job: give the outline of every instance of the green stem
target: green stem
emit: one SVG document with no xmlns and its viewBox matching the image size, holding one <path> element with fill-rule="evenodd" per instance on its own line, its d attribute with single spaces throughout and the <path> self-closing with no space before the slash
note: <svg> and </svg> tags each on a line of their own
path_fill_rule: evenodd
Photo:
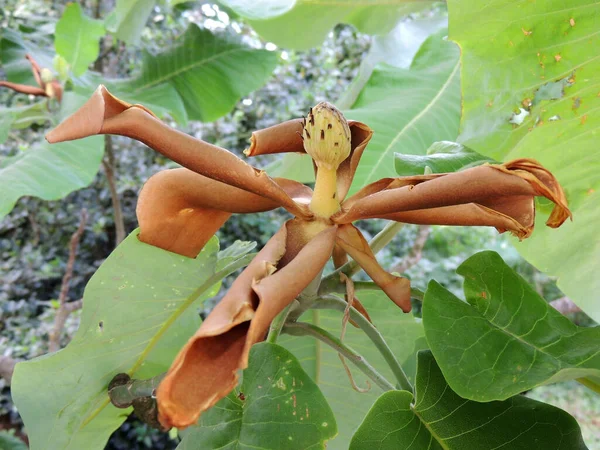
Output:
<svg viewBox="0 0 600 450">
<path fill-rule="evenodd" d="M 288 316 L 293 306 L 296 301 L 293 301 L 278 314 L 272 322 L 270 326 L 268 335 L 266 341 L 275 344 L 288 318 Z"/>
<path fill-rule="evenodd" d="M 350 317 L 361 329 L 373 343 L 377 349 L 381 354 L 391 369 L 401 389 L 413 392 L 413 387 L 398 361 L 382 335 L 368 319 L 367 319 L 354 308 L 350 308 Z M 313 304 L 313 309 L 331 309 L 344 312 L 348 303 L 340 298 L 332 295 L 320 299 Z"/>
<path fill-rule="evenodd" d="M 600 394 L 600 384 L 597 383 L 588 378 L 577 378 L 576 381 L 598 394 Z"/>
<path fill-rule="evenodd" d="M 126 408 L 130 407 L 135 399 L 147 397 L 153 397 L 156 389 L 167 373 L 163 373 L 150 379 L 141 380 L 135 379 L 130 379 L 128 375 L 123 373 L 115 377 L 109 386 L 108 393 L 112 404 L 119 408 Z"/>
<path fill-rule="evenodd" d="M 298 322 L 294 323 L 289 323 L 285 324 L 282 330 L 284 333 L 296 336 L 311 336 L 326 344 L 350 361 L 361 371 L 376 384 L 385 391 L 395 390 L 395 387 L 372 367 L 363 357 L 347 346 L 339 339 L 321 328 L 308 323 Z"/>
</svg>

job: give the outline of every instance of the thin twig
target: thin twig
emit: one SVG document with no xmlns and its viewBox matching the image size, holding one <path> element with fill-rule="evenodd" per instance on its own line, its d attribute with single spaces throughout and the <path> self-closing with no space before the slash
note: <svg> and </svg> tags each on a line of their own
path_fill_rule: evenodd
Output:
<svg viewBox="0 0 600 450">
<path fill-rule="evenodd" d="M 0 356 L 0 378 L 3 378 L 6 382 L 6 384 L 10 386 L 11 380 L 14 370 L 14 368 L 18 361 L 10 357 L 6 356 Z"/>
<path fill-rule="evenodd" d="M 109 135 L 105 135 L 105 157 L 102 162 L 108 184 L 112 202 L 116 236 L 115 237 L 115 247 L 119 245 L 126 237 L 122 208 L 116 185 L 114 157 L 112 141 L 112 136 Z"/>
<path fill-rule="evenodd" d="M 59 295 L 59 307 L 55 317 L 53 329 L 49 336 L 49 352 L 54 352 L 60 349 L 60 337 L 66 321 L 70 313 L 78 309 L 82 306 L 81 299 L 73 304 L 67 303 L 67 297 L 69 288 L 69 284 L 73 274 L 73 270 L 79 243 L 87 222 L 88 215 L 86 209 L 82 209 L 80 215 L 80 220 L 78 228 L 71 236 L 69 250 L 69 255 L 64 276 L 62 280 L 61 289 Z"/>
<path fill-rule="evenodd" d="M 299 336 L 311 336 L 323 342 L 339 353 L 343 355 L 376 384 L 385 391 L 395 390 L 394 386 L 382 375 L 378 372 L 360 355 L 344 344 L 337 338 L 325 330 L 312 324 L 300 322 L 288 323 L 284 325 L 282 332 L 290 335 Z"/>
<path fill-rule="evenodd" d="M 396 272 L 401 274 L 405 272 L 410 268 L 417 264 L 421 259 L 424 246 L 429 236 L 432 227 L 428 225 L 421 225 L 418 229 L 417 235 L 412 246 L 407 255 L 399 264 L 392 268 L 391 272 Z"/>
</svg>

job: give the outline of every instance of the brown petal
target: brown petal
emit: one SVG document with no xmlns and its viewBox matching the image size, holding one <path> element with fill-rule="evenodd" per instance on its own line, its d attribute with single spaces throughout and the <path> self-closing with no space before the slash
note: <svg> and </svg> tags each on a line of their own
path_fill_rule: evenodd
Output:
<svg viewBox="0 0 600 450">
<path fill-rule="evenodd" d="M 31 55 L 27 54 L 26 53 L 25 57 L 30 63 L 31 64 L 32 72 L 36 81 L 36 82 L 40 88 L 45 89 L 44 83 L 45 84 L 41 78 L 41 68 L 39 65 Z"/>
<path fill-rule="evenodd" d="M 361 157 L 366 147 L 372 136 L 373 132 L 368 126 L 360 122 L 354 121 L 348 121 L 351 133 L 351 139 L 352 149 L 350 155 L 339 167 L 337 173 L 337 196 L 340 202 L 344 200 L 350 188 Z"/>
<path fill-rule="evenodd" d="M 337 223 L 349 223 L 355 220 L 372 217 L 390 217 L 400 213 L 474 203 L 496 210 L 503 214 L 510 211 L 509 206 L 515 202 L 519 217 L 510 216 L 525 227 L 531 227 L 534 213 L 533 196 L 542 195 L 554 201 L 556 205 L 549 222 L 554 226 L 559 226 L 570 215 L 562 189 L 554 177 L 534 160 L 519 160 L 500 165 L 485 165 L 466 170 L 461 172 L 414 177 L 402 177 L 397 179 L 381 191 L 367 195 L 357 200 L 349 199 L 350 206 L 333 219 Z M 439 220 L 447 220 L 449 209 L 441 209 L 437 211 L 442 215 Z M 515 232 L 522 237 L 530 232 L 519 231 L 512 227 Z M 473 207 L 464 208 L 472 213 L 477 212 Z M 430 216 L 433 221 L 425 223 L 435 224 L 436 217 Z M 497 216 L 489 225 L 496 226 Z M 420 220 L 425 221 L 423 212 Z"/>
<path fill-rule="evenodd" d="M 265 173 L 249 165 L 229 151 L 194 138 L 171 128 L 158 119 L 147 109 L 139 105 L 131 105 L 111 95 L 104 86 L 100 86 L 84 106 L 45 136 L 50 143 L 76 139 L 96 134 L 114 134 L 126 136 L 139 140 L 176 162 L 193 171 L 210 178 L 268 198 L 277 202 L 293 214 L 307 219 L 312 216 L 307 206 L 295 203 L 276 182 Z"/>
<path fill-rule="evenodd" d="M 0 85 L 11 89 L 17 92 L 27 94 L 38 96 L 42 96 L 46 97 L 47 95 L 44 89 L 38 87 L 21 84 L 4 81 L 0 81 Z"/>
<path fill-rule="evenodd" d="M 302 133 L 303 127 L 302 123 L 303 119 L 293 119 L 264 129 L 253 132 L 250 139 L 251 145 L 244 152 L 248 157 L 266 154 L 286 153 L 293 152 L 306 153 L 303 146 Z"/>
<path fill-rule="evenodd" d="M 140 193 L 136 211 L 140 227 L 140 241 L 189 257 L 196 257 L 205 244 L 233 213 L 246 213 L 266 211 L 280 206 L 274 201 L 203 176 L 184 168 L 161 171 L 151 177 L 146 183 Z"/>
<path fill-rule="evenodd" d="M 173 426 L 184 428 L 196 422 L 201 413 L 211 407 L 230 392 L 238 383 L 238 370 L 246 368 L 251 345 L 263 339 L 273 318 L 298 296 L 301 291 L 318 275 L 331 255 L 336 229 L 331 227 L 321 232 L 283 268 L 278 268 L 289 244 L 289 238 L 286 223 L 269 241 L 233 284 L 228 293 L 208 316 L 196 333 L 181 350 L 157 391 L 160 421 L 167 429 Z"/>
<path fill-rule="evenodd" d="M 410 297 L 410 283 L 408 279 L 392 275 L 387 272 L 380 266 L 362 233 L 352 225 L 343 225 L 338 227 L 336 243 L 352 257 L 365 271 L 372 279 L 388 296 L 393 301 L 405 312 L 409 312 L 411 308 Z"/>
</svg>

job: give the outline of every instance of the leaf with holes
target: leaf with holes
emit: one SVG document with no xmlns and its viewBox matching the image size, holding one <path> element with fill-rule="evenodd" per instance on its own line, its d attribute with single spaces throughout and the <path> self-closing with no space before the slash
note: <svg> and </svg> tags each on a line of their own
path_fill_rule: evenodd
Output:
<svg viewBox="0 0 600 450">
<path fill-rule="evenodd" d="M 375 133 L 362 157 L 352 187 L 354 191 L 363 186 L 384 177 L 394 177 L 394 153 L 423 155 L 432 143 L 442 140 L 456 140 L 460 113 L 459 50 L 453 43 L 447 42 L 444 38 L 446 31 L 442 30 L 428 38 L 417 53 L 409 69 L 401 69 L 388 66 L 377 67 L 356 101 L 349 110 L 344 112 L 348 118 L 368 123 Z"/>
<path fill-rule="evenodd" d="M 600 246 L 589 244 L 597 241 L 596 223 L 600 222 L 600 161 L 597 136 L 600 130 L 600 61 L 598 57 L 600 9 L 596 1 L 584 0 L 567 5 L 561 0 L 545 0 L 542 10 L 535 2 L 520 1 L 508 3 L 502 0 L 478 0 L 466 3 L 459 0 L 448 0 L 450 36 L 462 48 L 462 68 L 463 115 L 459 141 L 478 152 L 499 160 L 527 157 L 536 159 L 553 172 L 565 188 L 574 219 L 557 230 L 539 227 L 530 239 L 516 246 L 520 253 L 539 269 L 558 278 L 558 286 L 590 316 L 600 323 L 600 302 L 596 301 L 600 283 L 596 268 L 600 257 Z M 540 223 L 548 217 L 548 205 L 541 205 Z"/>
<path fill-rule="evenodd" d="M 330 348 L 311 337 L 295 337 L 285 335 L 280 337 L 279 342 L 291 351 L 301 362 L 304 369 L 316 382 L 328 401 L 335 415 L 339 431 L 339 435 L 327 444 L 328 450 L 347 450 L 351 437 L 370 407 L 383 391 L 374 384 L 367 393 L 359 393 L 352 388 L 337 353 Z M 402 364 L 410 379 L 414 380 L 414 362 L 416 351 L 424 347 L 424 332 L 421 322 L 409 314 L 405 314 L 380 291 L 359 291 L 357 296 L 368 311 L 374 324 L 384 337 L 397 359 Z M 373 366 L 390 381 L 394 380 L 393 375 L 381 355 L 362 331 L 348 324 L 344 342 L 363 356 Z M 300 320 L 309 321 L 318 325 L 336 336 L 340 336 L 342 317 L 342 312 L 327 310 L 313 310 L 306 313 Z M 365 388 L 366 377 L 348 362 L 358 387 Z"/>
<path fill-rule="evenodd" d="M 479 401 L 502 400 L 537 386 L 570 379 L 600 375 L 600 327 L 586 328 L 578 327 L 553 308 L 494 252 L 486 251 L 475 254 L 458 267 L 457 273 L 464 277 L 465 303 L 434 281 L 430 282 L 425 296 L 422 313 L 427 340 L 450 386 L 459 396 Z"/>
<path fill-rule="evenodd" d="M 522 396 L 516 396 L 503 401 L 479 403 L 461 398 L 447 384 L 430 351 L 419 352 L 416 391 L 416 398 L 408 391 L 391 391 L 382 395 L 371 409 L 352 440 L 350 450 L 390 450 L 429 449 L 434 450 L 499 449 L 504 448 L 514 450 L 545 449 L 550 450 L 587 450 L 579 427 L 575 419 L 563 410 Z"/>
<path fill-rule="evenodd" d="M 484 156 L 458 143 L 447 141 L 440 141 L 431 145 L 427 151 L 426 155 L 411 155 L 395 153 L 395 168 L 398 175 L 403 176 L 418 175 L 423 174 L 427 166 L 434 173 L 445 173 L 454 172 L 486 163 L 495 163 L 493 159 Z"/>
<path fill-rule="evenodd" d="M 119 92 L 126 92 L 124 99 L 130 102 L 136 102 L 140 99 L 151 97 L 153 104 L 162 105 L 167 108 L 172 108 L 172 96 L 177 95 L 184 104 L 188 120 L 213 121 L 228 113 L 243 96 L 259 88 L 270 78 L 277 63 L 278 55 L 273 52 L 255 49 L 223 36 L 214 34 L 209 31 L 192 24 L 174 46 L 154 56 L 146 52 L 144 54 L 141 72 L 136 78 L 113 84 Z M 166 84 L 174 89 L 165 90 Z"/>
<path fill-rule="evenodd" d="M 344 0 L 333 2 L 318 0 L 314 1 L 292 0 L 223 0 L 222 3 L 247 20 L 256 32 L 266 40 L 283 47 L 299 50 L 307 50 L 321 44 L 327 35 L 336 24 L 341 23 L 353 24 L 360 32 L 371 34 L 385 34 L 393 28 L 400 18 L 414 12 L 430 8 L 434 1 L 388 0 L 372 0 L 366 6 L 363 0 Z"/>
<path fill-rule="evenodd" d="M 55 37 L 55 44 L 56 52 L 63 57 L 70 66 L 72 71 L 75 76 L 79 76 L 86 72 L 89 65 L 97 59 L 99 52 L 99 40 L 105 33 L 104 25 L 102 21 L 89 18 L 83 12 L 79 3 L 69 3 L 66 8 L 61 18 L 56 24 Z"/>
<path fill-rule="evenodd" d="M 17 364 L 12 382 L 12 395 L 28 430 L 32 450 L 53 448 L 80 450 L 103 449 L 110 435 L 125 419 L 130 411 L 116 409 L 109 402 L 106 390 L 109 382 L 117 373 L 126 372 L 133 377 L 141 379 L 153 377 L 167 370 L 176 353 L 201 324 L 197 309 L 205 299 L 216 294 L 224 277 L 247 264 L 251 256 L 246 253 L 253 247 L 240 243 L 234 244 L 237 248 L 218 253 L 218 239 L 212 238 L 196 259 L 183 257 L 140 242 L 137 237 L 138 232 L 134 231 L 104 262 L 87 285 L 83 301 L 84 306 L 79 329 L 67 347 L 59 352 Z"/>
<path fill-rule="evenodd" d="M 243 373 L 243 380 L 238 389 L 201 415 L 198 425 L 188 429 L 177 450 L 198 450 L 222 448 L 251 448 L 300 450 L 309 449 L 325 449 L 327 441 L 337 434 L 336 422 L 332 411 L 318 387 L 302 367 L 294 355 L 281 346 L 268 343 L 259 343 L 251 349 L 248 367 Z"/>
</svg>

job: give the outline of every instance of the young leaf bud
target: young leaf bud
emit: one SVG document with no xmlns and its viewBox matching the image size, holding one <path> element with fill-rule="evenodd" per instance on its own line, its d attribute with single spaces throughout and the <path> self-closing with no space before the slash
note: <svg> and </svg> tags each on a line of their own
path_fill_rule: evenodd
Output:
<svg viewBox="0 0 600 450">
<path fill-rule="evenodd" d="M 53 82 L 54 76 L 50 69 L 44 68 L 43 68 L 40 73 L 40 76 L 43 82 L 46 83 L 50 83 L 52 80 Z"/>
<path fill-rule="evenodd" d="M 304 123 L 303 136 L 304 147 L 306 151 L 313 159 L 316 163 L 318 167 L 323 167 L 327 169 L 334 170 L 349 156 L 351 148 L 351 136 L 348 124 L 341 112 L 332 105 L 326 102 L 322 102 L 311 109 Z"/>
</svg>

